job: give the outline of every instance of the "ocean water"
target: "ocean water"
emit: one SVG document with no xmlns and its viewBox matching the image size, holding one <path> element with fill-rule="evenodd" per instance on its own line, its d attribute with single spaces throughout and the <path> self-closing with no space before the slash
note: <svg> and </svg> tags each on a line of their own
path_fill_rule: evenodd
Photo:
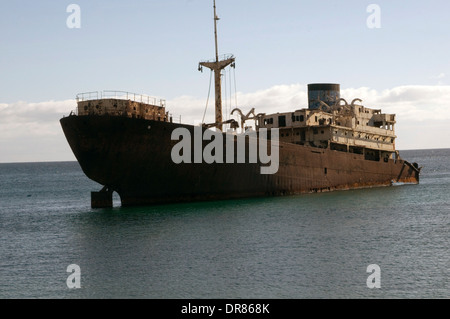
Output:
<svg viewBox="0 0 450 319">
<path fill-rule="evenodd" d="M 163 299 L 222 299 L 387 298 L 450 298 L 450 149 L 402 151 L 402 157 L 423 167 L 420 184 L 283 197 L 131 208 L 120 208 L 94 210 L 90 208 L 90 192 L 100 190 L 101 186 L 85 177 L 77 162 L 14 164 L 0 164 L 0 298 L 140 298 Z M 66 267 L 78 264 L 81 289 L 69 289 L 67 281 L 72 274 Z M 380 283 L 380 288 L 369 289 L 367 282 L 372 273 L 367 271 L 369 265 L 379 265 L 376 281 Z"/>
</svg>

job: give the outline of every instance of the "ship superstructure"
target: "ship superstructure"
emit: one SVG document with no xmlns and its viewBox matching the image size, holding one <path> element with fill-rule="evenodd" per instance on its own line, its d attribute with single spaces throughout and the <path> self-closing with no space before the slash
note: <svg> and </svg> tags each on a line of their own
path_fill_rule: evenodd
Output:
<svg viewBox="0 0 450 319">
<path fill-rule="evenodd" d="M 350 104 L 344 99 L 340 97 L 340 84 L 308 84 L 309 108 L 291 112 L 271 114 L 258 114 L 256 128 L 280 128 L 280 141 L 302 145 L 364 155 L 365 159 L 376 161 L 381 159 L 386 161 L 399 155 L 395 148 L 395 123 L 396 125 L 395 114 L 384 114 L 378 109 L 370 109 L 361 104 L 362 100 L 355 98 Z"/>
</svg>

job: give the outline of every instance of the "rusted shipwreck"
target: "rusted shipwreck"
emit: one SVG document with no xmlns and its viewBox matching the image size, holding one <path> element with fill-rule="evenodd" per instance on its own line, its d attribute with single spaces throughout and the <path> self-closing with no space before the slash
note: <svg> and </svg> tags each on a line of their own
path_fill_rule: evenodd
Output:
<svg viewBox="0 0 450 319">
<path fill-rule="evenodd" d="M 104 187 L 100 192 L 92 192 L 92 207 L 112 207 L 112 194 L 117 191 L 124 206 L 265 196 L 285 195 L 379 186 L 388 186 L 394 183 L 419 183 L 420 168 L 418 164 L 402 159 L 395 147 L 396 136 L 395 132 L 396 116 L 363 106 L 361 99 L 354 99 L 350 102 L 341 98 L 339 84 L 320 83 L 308 85 L 308 107 L 283 113 L 265 114 L 256 114 L 253 109 L 246 115 L 236 108 L 241 115 L 240 123 L 233 120 L 222 121 L 221 72 L 226 67 L 234 67 L 235 56 L 230 55 L 220 60 L 217 47 L 216 11 L 214 5 L 216 52 L 215 60 L 200 63 L 199 68 L 208 67 L 215 73 L 215 122 L 198 126 L 176 123 L 167 110 L 165 101 L 133 93 L 111 91 L 84 93 L 77 96 L 78 103 L 76 111 L 60 120 L 65 135 L 72 150 L 85 174 Z M 227 161 L 224 153 L 223 160 L 210 163 L 195 160 L 196 145 L 191 145 L 192 161 L 174 163 L 172 151 L 175 144 L 172 134 L 178 128 L 183 128 L 193 136 L 200 128 L 202 136 L 207 130 L 214 130 L 215 134 L 223 135 L 223 148 L 230 137 L 236 150 L 239 136 L 246 136 L 245 161 Z M 252 131 L 257 138 L 261 131 L 277 129 L 278 139 L 276 150 L 278 154 L 277 171 L 273 174 L 261 174 L 261 166 L 268 164 L 249 159 Z M 246 119 L 255 121 L 254 129 L 245 128 Z M 266 147 L 274 152 L 272 141 L 268 135 Z M 201 150 L 209 143 L 202 140 Z"/>
</svg>

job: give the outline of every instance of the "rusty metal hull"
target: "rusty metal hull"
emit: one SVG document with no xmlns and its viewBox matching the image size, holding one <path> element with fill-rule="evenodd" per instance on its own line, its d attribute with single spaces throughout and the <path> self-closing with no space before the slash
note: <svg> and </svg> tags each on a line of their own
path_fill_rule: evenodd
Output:
<svg viewBox="0 0 450 319">
<path fill-rule="evenodd" d="M 280 143 L 279 156 L 279 171 L 273 175 L 262 175 L 260 171 L 261 164 L 174 164 L 171 158 L 171 150 L 176 141 L 171 140 L 172 131 L 180 126 L 186 128 L 193 134 L 194 126 L 164 122 L 113 116 L 94 116 L 68 116 L 60 121 L 67 140 L 83 171 L 91 179 L 119 194 L 123 206 L 145 205 L 166 203 L 283 195 L 391 185 L 392 181 L 408 183 L 419 183 L 419 170 L 405 160 L 373 161 L 365 160 L 363 155 L 316 148 L 288 143 Z"/>
</svg>

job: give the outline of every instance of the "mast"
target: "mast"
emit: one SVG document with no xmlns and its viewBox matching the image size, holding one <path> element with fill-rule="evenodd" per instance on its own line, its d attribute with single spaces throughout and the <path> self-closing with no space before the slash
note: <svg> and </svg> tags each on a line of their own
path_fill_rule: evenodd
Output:
<svg viewBox="0 0 450 319">
<path fill-rule="evenodd" d="M 215 46 L 216 62 L 220 61 L 219 60 L 218 53 L 218 44 L 217 27 L 217 21 L 220 20 L 217 15 L 216 12 L 216 4 L 215 0 L 213 1 L 214 13 L 214 28 L 215 42 Z"/>
<path fill-rule="evenodd" d="M 201 62 L 199 64 L 210 69 L 214 72 L 215 88 L 215 126 L 218 130 L 223 131 L 222 101 L 221 94 L 221 71 L 229 65 L 234 63 L 235 59 L 233 55 L 225 56 L 223 60 L 219 60 L 218 44 L 217 27 L 217 22 L 219 19 L 216 13 L 216 1 L 214 0 L 214 24 L 215 46 L 215 61 L 211 61 Z M 199 69 L 201 70 L 201 66 Z"/>
</svg>

